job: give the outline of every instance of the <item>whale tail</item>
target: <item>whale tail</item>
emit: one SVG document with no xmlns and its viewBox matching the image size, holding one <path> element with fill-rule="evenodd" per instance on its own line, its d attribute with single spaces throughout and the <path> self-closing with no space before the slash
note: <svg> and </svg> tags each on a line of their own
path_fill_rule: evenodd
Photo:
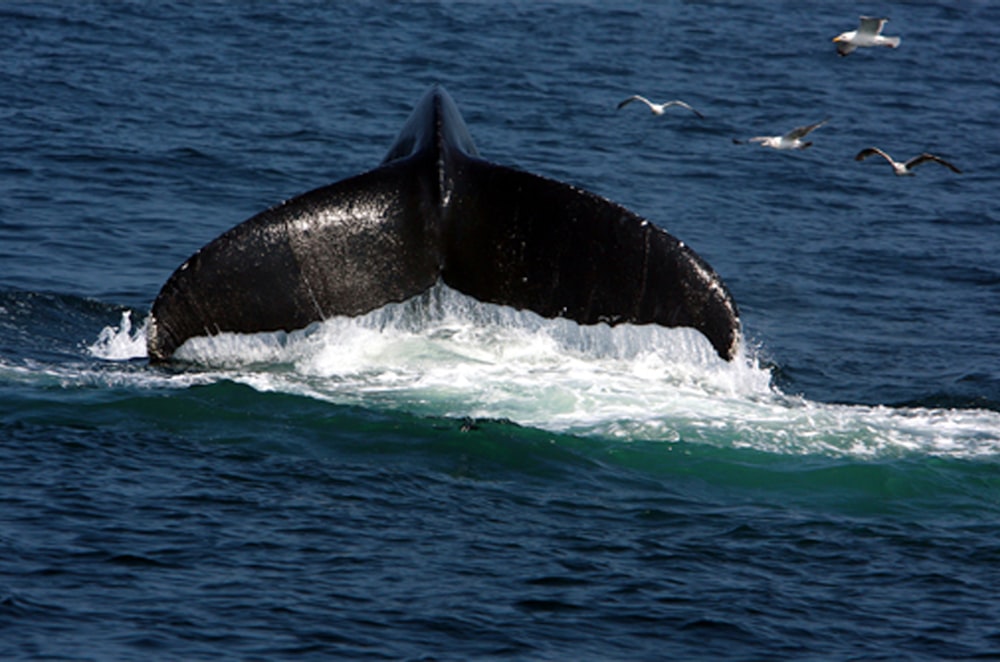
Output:
<svg viewBox="0 0 1000 662">
<path fill-rule="evenodd" d="M 151 362 L 167 361 L 187 338 L 229 332 L 291 331 L 337 315 L 357 315 L 415 296 L 439 281 L 482 301 L 531 310 L 545 317 L 566 317 L 582 324 L 623 323 L 694 327 L 703 333 L 724 360 L 734 357 L 740 337 L 738 312 L 729 292 L 710 266 L 682 242 L 621 206 L 570 185 L 481 160 L 455 104 L 441 87 L 433 87 L 416 107 L 382 164 L 374 170 L 295 197 L 253 217 L 207 244 L 172 274 L 153 303 L 147 341 Z"/>
</svg>

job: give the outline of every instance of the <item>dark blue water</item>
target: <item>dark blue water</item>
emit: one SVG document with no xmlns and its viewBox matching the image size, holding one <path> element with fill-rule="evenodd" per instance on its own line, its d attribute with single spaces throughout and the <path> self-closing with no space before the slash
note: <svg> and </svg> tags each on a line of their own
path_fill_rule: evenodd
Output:
<svg viewBox="0 0 1000 662">
<path fill-rule="evenodd" d="M 6 659 L 362 659 L 967 658 L 1000 656 L 1000 342 L 1000 132 L 999 7 L 991 3 L 768 4 L 718 3 L 93 3 L 0 6 L 0 656 Z M 161 284 L 184 259 L 221 232 L 276 202 L 377 165 L 423 90 L 437 81 L 455 97 L 483 157 L 591 189 L 649 218 L 695 248 L 724 278 L 741 308 L 748 349 L 734 364 L 721 363 L 696 335 L 645 328 L 585 328 L 473 302 L 450 291 L 285 337 L 225 338 L 189 350 L 202 365 L 185 370 L 150 368 L 144 358 L 143 323 Z M 890 15 L 885 33 L 903 38 L 901 47 L 838 57 L 830 40 L 865 14 Z M 894 178 L 886 163 L 852 159 L 871 144 L 903 159 L 928 150 L 955 162 L 962 175 L 928 163 L 912 178 Z M 732 142 L 824 119 L 808 151 L 784 153 Z M 674 108 L 662 117 L 617 102 L 634 93 L 687 100 L 707 119 Z"/>
</svg>

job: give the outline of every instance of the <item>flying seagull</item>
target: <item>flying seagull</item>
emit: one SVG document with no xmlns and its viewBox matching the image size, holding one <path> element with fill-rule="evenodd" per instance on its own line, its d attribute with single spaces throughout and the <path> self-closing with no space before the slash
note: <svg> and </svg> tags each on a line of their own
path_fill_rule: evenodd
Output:
<svg viewBox="0 0 1000 662">
<path fill-rule="evenodd" d="M 667 107 L 678 106 L 688 109 L 700 118 L 704 120 L 704 116 L 697 110 L 685 102 L 680 100 L 671 100 L 661 104 L 657 104 L 650 101 L 644 97 L 639 95 L 634 95 L 619 103 L 617 107 L 619 109 L 634 101 L 639 101 L 647 105 L 654 115 L 663 115 Z"/>
<path fill-rule="evenodd" d="M 962 173 L 959 169 L 949 162 L 935 155 L 928 153 L 923 153 L 904 162 L 899 162 L 892 159 L 887 153 L 880 149 L 875 147 L 870 147 L 860 151 L 855 158 L 856 161 L 862 161 L 868 157 L 874 155 L 878 155 L 882 157 L 891 165 L 896 176 L 914 176 L 913 168 L 925 162 L 931 161 L 936 162 L 950 169 L 956 173 Z"/>
<path fill-rule="evenodd" d="M 763 147 L 768 147 L 781 150 L 796 149 L 804 149 L 812 145 L 812 141 L 806 141 L 800 140 L 806 135 L 817 128 L 825 124 L 829 120 L 823 120 L 812 124 L 795 128 L 782 135 L 774 136 L 758 136 L 750 138 L 748 142 L 760 144 Z M 733 139 L 738 145 L 741 141 Z"/>
<path fill-rule="evenodd" d="M 859 47 L 869 47 L 880 46 L 895 48 L 899 46 L 901 39 L 897 37 L 890 37 L 881 35 L 881 31 L 888 19 L 862 16 L 861 15 L 859 29 L 842 33 L 831 40 L 837 44 L 837 51 L 840 56 L 847 56 Z"/>
</svg>

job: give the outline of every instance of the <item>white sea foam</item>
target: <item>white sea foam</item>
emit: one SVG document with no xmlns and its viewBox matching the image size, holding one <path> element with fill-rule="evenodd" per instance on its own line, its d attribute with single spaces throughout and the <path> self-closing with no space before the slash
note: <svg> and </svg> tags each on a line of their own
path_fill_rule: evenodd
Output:
<svg viewBox="0 0 1000 662">
<path fill-rule="evenodd" d="M 440 286 L 425 295 L 354 318 L 335 318 L 297 332 L 247 335 L 229 334 L 191 340 L 178 351 L 178 358 L 218 370 L 216 374 L 263 391 L 293 393 L 330 402 L 396 410 L 421 415 L 509 419 L 523 425 L 564 433 L 626 440 L 683 441 L 747 448 L 783 454 L 820 454 L 876 457 L 911 452 L 957 456 L 1000 455 L 1000 413 L 982 410 L 911 409 L 825 404 L 786 395 L 771 386 L 771 375 L 749 351 L 730 363 L 720 359 L 705 338 L 695 330 L 642 326 L 585 326 L 477 301 Z M 144 326 L 134 331 L 127 314 L 119 327 L 106 329 L 90 351 L 96 356 L 117 361 L 144 353 Z"/>
</svg>

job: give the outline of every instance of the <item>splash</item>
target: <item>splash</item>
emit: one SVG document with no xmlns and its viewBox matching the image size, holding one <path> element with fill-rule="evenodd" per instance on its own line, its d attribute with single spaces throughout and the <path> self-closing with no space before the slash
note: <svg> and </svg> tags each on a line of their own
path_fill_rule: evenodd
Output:
<svg viewBox="0 0 1000 662">
<path fill-rule="evenodd" d="M 122 312 L 120 326 L 109 326 L 102 329 L 96 341 L 87 348 L 90 355 L 96 358 L 113 361 L 126 361 L 147 356 L 146 349 L 146 328 L 149 320 L 144 320 L 137 329 L 133 329 L 131 317 L 132 311 L 128 310 Z"/>
<path fill-rule="evenodd" d="M 960 457 L 1000 456 L 1000 414 L 992 411 L 877 407 L 817 403 L 779 391 L 751 348 L 729 363 L 720 359 L 706 339 L 695 330 L 644 326 L 582 326 L 568 320 L 543 318 L 533 313 L 480 302 L 440 285 L 421 296 L 355 318 L 339 317 L 291 333 L 227 334 L 189 340 L 175 356 L 198 366 L 196 383 L 224 379 L 246 384 L 261 392 L 289 393 L 328 402 L 438 417 L 508 419 L 525 426 L 566 434 L 630 441 L 688 442 L 782 454 L 813 454 L 874 458 L 912 453 Z M 118 326 L 105 328 L 90 349 L 91 355 L 114 362 L 145 356 L 145 323 L 134 329 L 127 311 Z M 158 373 L 160 378 L 143 384 L 183 388 L 192 381 Z M 142 380 L 143 371 L 127 378 Z"/>
<path fill-rule="evenodd" d="M 191 340 L 177 353 L 180 359 L 230 370 L 231 378 L 263 392 L 291 393 L 330 402 L 402 411 L 416 415 L 508 419 L 520 424 L 561 433 L 633 441 L 679 441 L 753 449 L 772 453 L 875 457 L 912 452 L 968 456 L 1000 453 L 1000 413 L 986 411 L 909 409 L 823 404 L 784 394 L 772 385 L 771 375 L 751 349 L 729 363 L 720 359 L 705 338 L 695 330 L 644 326 L 582 326 L 568 320 L 543 318 L 533 313 L 482 303 L 440 285 L 422 296 L 354 318 L 336 318 L 293 333 L 243 335 L 229 334 Z"/>
</svg>

